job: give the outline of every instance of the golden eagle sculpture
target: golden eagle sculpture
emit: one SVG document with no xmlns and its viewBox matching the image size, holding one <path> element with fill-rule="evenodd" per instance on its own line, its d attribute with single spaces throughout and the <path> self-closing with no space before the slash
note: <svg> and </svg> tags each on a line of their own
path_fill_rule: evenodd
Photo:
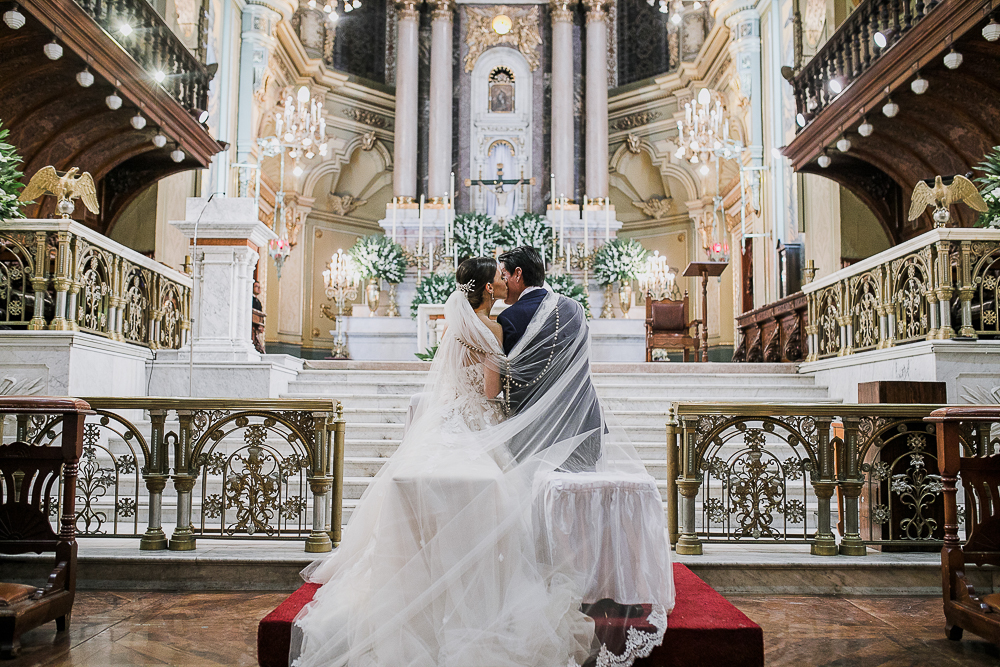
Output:
<svg viewBox="0 0 1000 667">
<path fill-rule="evenodd" d="M 79 169 L 75 167 L 60 175 L 53 166 L 46 166 L 35 173 L 18 198 L 21 202 L 31 201 L 42 195 L 49 194 L 57 197 L 57 210 L 65 220 L 76 209 L 72 199 L 81 198 L 87 209 L 96 216 L 99 212 L 99 208 L 94 180 L 88 171 L 77 176 Z"/>
<path fill-rule="evenodd" d="M 956 175 L 951 183 L 945 187 L 941 175 L 935 177 L 933 189 L 924 180 L 917 183 L 912 194 L 908 220 L 913 221 L 923 213 L 927 206 L 934 206 L 934 211 L 932 215 L 936 227 L 945 227 L 951 218 L 949 208 L 951 204 L 961 202 L 980 212 L 986 212 L 988 208 L 975 185 L 967 177 L 960 175 Z"/>
</svg>

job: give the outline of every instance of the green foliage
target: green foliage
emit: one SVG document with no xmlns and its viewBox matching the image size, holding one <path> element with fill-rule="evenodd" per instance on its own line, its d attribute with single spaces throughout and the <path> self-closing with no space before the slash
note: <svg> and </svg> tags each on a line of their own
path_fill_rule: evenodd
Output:
<svg viewBox="0 0 1000 667">
<path fill-rule="evenodd" d="M 437 343 L 433 347 L 429 348 L 422 353 L 415 353 L 415 356 L 419 359 L 423 361 L 433 361 L 439 346 Z"/>
<path fill-rule="evenodd" d="M 481 213 L 465 213 L 454 216 L 454 237 L 459 261 L 478 256 L 490 256 L 501 242 L 503 232 L 500 227 L 491 217 Z"/>
<path fill-rule="evenodd" d="M 1000 146 L 996 146 L 984 156 L 984 161 L 977 166 L 977 170 L 982 172 L 982 176 L 976 177 L 975 182 L 979 187 L 981 194 L 988 207 L 988 211 L 980 214 L 975 224 L 976 227 L 1000 227 Z"/>
<path fill-rule="evenodd" d="M 644 271 L 646 258 L 648 253 L 638 241 L 633 239 L 615 238 L 599 248 L 594 257 L 594 278 L 599 285 L 605 285 L 615 282 L 635 280 Z"/>
<path fill-rule="evenodd" d="M 576 282 L 574 278 L 569 274 L 555 274 L 546 276 L 546 281 L 555 293 L 568 297 L 578 302 L 583 306 L 587 319 L 591 319 L 591 314 L 588 297 L 587 293 L 582 285 Z"/>
<path fill-rule="evenodd" d="M 415 294 L 410 306 L 411 318 L 416 318 L 418 306 L 422 304 L 444 304 L 456 288 L 455 274 L 451 272 L 446 273 L 426 275 L 417 286 Z"/>
<path fill-rule="evenodd" d="M 510 249 L 523 246 L 531 246 L 543 254 L 552 254 L 553 230 L 544 216 L 532 213 L 524 213 L 511 219 L 503 228 L 500 243 L 505 249 Z"/>
<path fill-rule="evenodd" d="M 22 161 L 14 146 L 5 142 L 10 131 L 0 125 L 0 220 L 22 218 L 24 217 L 21 210 L 22 204 L 16 200 L 23 186 L 20 179 L 23 174 L 17 168 Z"/>
<path fill-rule="evenodd" d="M 403 281 L 406 268 L 406 262 L 402 247 L 385 234 L 368 236 L 359 239 L 349 251 L 349 253 L 362 276 L 367 279 L 372 277 L 385 280 L 390 283 L 399 283 Z"/>
</svg>

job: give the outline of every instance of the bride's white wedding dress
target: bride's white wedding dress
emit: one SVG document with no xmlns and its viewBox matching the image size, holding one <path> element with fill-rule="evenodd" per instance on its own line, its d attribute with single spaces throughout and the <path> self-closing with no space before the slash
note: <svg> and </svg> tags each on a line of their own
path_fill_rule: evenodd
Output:
<svg viewBox="0 0 1000 667">
<path fill-rule="evenodd" d="M 325 583 L 295 620 L 291 657 L 293 666 L 342 665 L 353 667 L 560 667 L 579 664 L 600 653 L 597 664 L 630 665 L 635 656 L 607 656 L 594 639 L 594 622 L 580 610 L 587 575 L 565 563 L 542 562 L 532 524 L 532 507 L 540 479 L 567 459 L 580 440 L 569 439 L 551 444 L 516 463 L 505 445 L 515 435 L 544 430 L 550 419 L 520 415 L 505 420 L 499 401 L 486 398 L 486 380 L 504 361 L 500 344 L 458 291 L 446 303 L 447 332 L 436 355 L 427 389 L 399 449 L 385 464 L 362 497 L 335 552 L 303 572 L 308 580 Z M 668 600 L 649 600 L 672 605 L 672 582 Z"/>
</svg>

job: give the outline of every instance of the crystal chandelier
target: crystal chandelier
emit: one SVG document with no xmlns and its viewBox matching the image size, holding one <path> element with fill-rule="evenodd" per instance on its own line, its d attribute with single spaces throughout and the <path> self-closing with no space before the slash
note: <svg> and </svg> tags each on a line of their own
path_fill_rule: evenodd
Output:
<svg viewBox="0 0 1000 667">
<path fill-rule="evenodd" d="M 699 93 L 696 101 L 685 103 L 685 119 L 677 121 L 678 131 L 678 148 L 674 155 L 678 159 L 686 159 L 693 164 L 702 164 L 699 170 L 702 175 L 708 175 L 707 163 L 714 157 L 730 158 L 741 149 L 736 143 L 729 139 L 729 126 L 720 95 L 704 87 Z"/>
<path fill-rule="evenodd" d="M 323 113 L 323 107 L 320 101 L 312 99 L 310 91 L 305 85 L 299 88 L 295 99 L 290 93 L 285 97 L 282 111 L 276 114 L 275 121 L 276 140 L 289 149 L 288 155 L 296 161 L 295 174 L 301 176 L 301 169 L 298 165 L 298 158 L 312 159 L 318 151 L 320 156 L 326 157 L 328 146 L 325 130 L 326 123 Z"/>
<path fill-rule="evenodd" d="M 332 356 L 336 359 L 349 359 L 350 355 L 348 350 L 343 328 L 343 318 L 346 302 L 357 298 L 361 275 L 354 267 L 349 255 L 345 254 L 342 249 L 338 249 L 337 253 L 332 256 L 328 269 L 323 272 L 325 291 L 327 298 L 334 300 L 337 306 L 337 311 L 335 319 L 336 327 L 336 336 L 334 345 L 332 349 Z"/>
<path fill-rule="evenodd" d="M 653 255 L 647 258 L 646 271 L 639 276 L 640 289 L 644 292 L 649 292 L 653 299 L 659 300 L 664 298 L 675 299 L 679 297 L 675 283 L 676 273 L 668 266 L 666 257 L 660 255 L 658 251 L 654 251 Z"/>
</svg>

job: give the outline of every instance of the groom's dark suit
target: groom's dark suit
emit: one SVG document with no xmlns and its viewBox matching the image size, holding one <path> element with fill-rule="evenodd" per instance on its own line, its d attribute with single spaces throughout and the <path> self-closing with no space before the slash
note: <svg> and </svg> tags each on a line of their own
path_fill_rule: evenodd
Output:
<svg viewBox="0 0 1000 667">
<path fill-rule="evenodd" d="M 517 460 L 522 460 L 527 453 L 540 451 L 554 442 L 585 432 L 592 433 L 577 448 L 562 465 L 561 469 L 576 472 L 593 470 L 596 462 L 601 457 L 601 436 L 600 429 L 602 421 L 599 403 L 590 378 L 589 363 L 570 384 L 577 389 L 573 399 L 579 402 L 578 421 L 567 425 L 566 429 L 548 432 L 548 437 L 553 440 L 547 444 L 538 441 L 536 433 L 523 432 L 514 436 L 508 445 Z M 537 289 L 530 292 L 499 314 L 497 320 L 502 325 L 504 353 L 508 355 L 522 338 L 542 302 L 549 293 L 546 289 Z M 512 414 L 516 414 L 536 400 L 544 390 L 543 386 L 515 387 L 508 385 L 509 394 L 508 401 Z M 548 350 L 554 345 L 552 322 L 546 322 L 537 337 L 544 342 L 543 349 Z"/>
<path fill-rule="evenodd" d="M 532 291 L 518 299 L 516 303 L 507 308 L 498 315 L 497 322 L 501 324 L 503 332 L 503 343 L 504 353 L 508 355 L 523 335 L 530 321 L 544 298 L 549 293 L 544 289 L 540 288 Z"/>
</svg>

